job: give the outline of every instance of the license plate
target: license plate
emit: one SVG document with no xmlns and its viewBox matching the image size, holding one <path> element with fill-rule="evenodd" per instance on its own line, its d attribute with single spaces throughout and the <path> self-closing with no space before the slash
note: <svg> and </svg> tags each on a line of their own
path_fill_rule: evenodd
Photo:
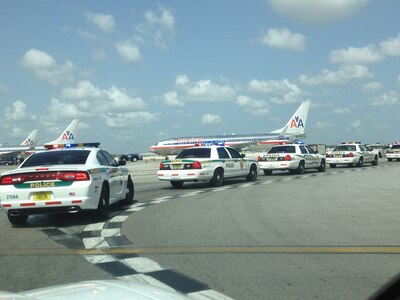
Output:
<svg viewBox="0 0 400 300">
<path fill-rule="evenodd" d="M 178 169 L 182 169 L 183 167 L 183 165 L 181 164 L 174 164 L 173 166 L 172 164 L 172 169 L 177 170 Z"/>
<path fill-rule="evenodd" d="M 34 197 L 34 201 L 46 201 L 51 200 L 51 193 L 49 192 L 35 192 L 33 196 Z"/>
<path fill-rule="evenodd" d="M 338 158 L 342 157 L 342 155 L 340 154 L 335 154 L 335 157 Z"/>
</svg>

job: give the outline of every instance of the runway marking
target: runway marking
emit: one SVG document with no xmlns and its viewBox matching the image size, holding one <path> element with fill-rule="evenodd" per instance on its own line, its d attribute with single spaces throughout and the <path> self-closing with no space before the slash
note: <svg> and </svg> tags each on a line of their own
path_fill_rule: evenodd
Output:
<svg viewBox="0 0 400 300">
<path fill-rule="evenodd" d="M 249 246 L 239 247 L 212 247 L 207 246 L 203 247 L 166 247 L 134 248 L 128 247 L 122 248 L 100 248 L 64 249 L 60 248 L 34 249 L 0 249 L 0 255 L 5 256 L 38 255 L 82 255 L 93 261 L 111 261 L 111 255 L 142 254 L 230 254 L 234 253 L 249 254 L 400 254 L 400 246 L 261 246 L 253 247 Z M 129 265 L 137 264 L 142 268 L 153 268 L 164 269 L 158 263 L 146 258 L 140 257 L 119 260 L 124 261 Z"/>
</svg>

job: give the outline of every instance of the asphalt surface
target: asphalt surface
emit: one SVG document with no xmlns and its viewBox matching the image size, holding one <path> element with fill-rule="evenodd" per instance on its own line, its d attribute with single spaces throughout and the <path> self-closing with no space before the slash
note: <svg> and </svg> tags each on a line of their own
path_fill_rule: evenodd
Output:
<svg viewBox="0 0 400 300">
<path fill-rule="evenodd" d="M 103 251 L 119 250 L 121 254 L 135 253 L 179 274 L 198 281 L 218 292 L 235 299 L 338 299 L 365 299 L 400 271 L 400 242 L 398 221 L 400 216 L 399 187 L 400 162 L 387 162 L 382 160 L 377 167 L 350 168 L 340 167 L 321 173 L 310 171 L 303 175 L 293 175 L 283 172 L 267 176 L 260 173 L 258 181 L 251 183 L 241 179 L 227 180 L 222 188 L 211 188 L 205 183 L 184 184 L 183 189 L 172 189 L 169 183 L 159 182 L 155 175 L 159 162 L 146 162 L 127 163 L 135 181 L 135 199 L 142 209 L 128 215 L 118 224 L 124 243 Z M 0 212 L 0 290 L 19 291 L 56 284 L 92 279 L 108 279 L 116 277 L 117 272 L 89 262 L 82 253 L 85 238 L 88 234 L 87 228 L 94 226 L 97 221 L 92 215 L 58 216 L 31 216 L 28 226 L 20 228 L 11 226 L 4 213 Z M 118 217 L 126 208 L 116 206 L 113 213 Z"/>
</svg>

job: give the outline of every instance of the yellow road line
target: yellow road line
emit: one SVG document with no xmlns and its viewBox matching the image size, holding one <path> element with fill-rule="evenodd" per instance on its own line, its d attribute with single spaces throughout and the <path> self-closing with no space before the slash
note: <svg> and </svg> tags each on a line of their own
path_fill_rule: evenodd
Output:
<svg viewBox="0 0 400 300">
<path fill-rule="evenodd" d="M 16 256 L 21 255 L 103 255 L 134 254 L 216 254 L 220 253 L 225 254 L 235 253 L 250 254 L 254 253 L 267 254 L 400 254 L 400 246 L 259 246 L 257 247 L 163 247 L 141 248 L 121 248 L 87 249 L 59 249 L 54 248 L 32 249 L 0 249 L 0 255 Z"/>
</svg>

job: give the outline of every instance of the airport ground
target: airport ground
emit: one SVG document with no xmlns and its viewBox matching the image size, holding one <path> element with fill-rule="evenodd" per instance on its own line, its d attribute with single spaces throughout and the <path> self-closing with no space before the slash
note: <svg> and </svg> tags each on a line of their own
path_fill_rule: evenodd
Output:
<svg viewBox="0 0 400 300">
<path fill-rule="evenodd" d="M 365 166 L 361 168 L 338 167 L 334 169 L 328 167 L 325 173 L 309 171 L 302 175 L 291 175 L 285 172 L 264 176 L 261 172 L 257 181 L 249 183 L 241 179 L 227 180 L 221 188 L 212 188 L 204 183 L 187 183 L 180 189 L 172 189 L 168 182 L 159 182 L 155 176 L 159 161 L 139 161 L 126 164 L 134 176 L 136 211 L 126 215 L 123 207 L 114 207 L 113 219 L 120 218 L 118 231 L 114 226 L 102 227 L 116 230 L 122 242 L 104 250 L 105 255 L 118 252 L 121 258 L 133 253 L 160 266 L 197 281 L 220 293 L 235 299 L 366 299 L 390 279 L 400 273 L 400 214 L 399 187 L 400 162 L 388 162 L 383 158 L 377 167 Z M 95 255 L 83 255 L 82 242 L 88 235 L 89 226 L 95 232 L 97 222 L 91 215 L 35 216 L 30 218 L 26 227 L 12 227 L 4 213 L 0 211 L 0 290 L 15 292 L 40 287 L 83 280 L 108 279 L 123 276 L 124 271 L 115 264 L 94 264 Z"/>
</svg>

